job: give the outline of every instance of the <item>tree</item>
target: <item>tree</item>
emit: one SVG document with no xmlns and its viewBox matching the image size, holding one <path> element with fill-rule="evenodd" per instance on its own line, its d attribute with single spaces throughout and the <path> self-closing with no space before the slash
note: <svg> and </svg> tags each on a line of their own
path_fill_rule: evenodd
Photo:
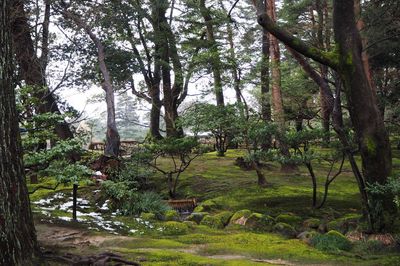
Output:
<svg viewBox="0 0 400 266">
<path fill-rule="evenodd" d="M 0 21 L 0 107 L 2 111 L 0 113 L 0 155 L 1 159 L 0 164 L 0 228 L 0 264 L 5 265 L 32 265 L 34 256 L 38 254 L 38 246 L 36 240 L 36 236 L 25 179 L 24 170 L 22 159 L 22 151 L 18 125 L 13 82 L 13 64 L 10 17 L 10 13 L 11 1 L 6 0 L 1 2 Z"/>
<path fill-rule="evenodd" d="M 41 56 L 38 57 L 31 35 L 31 26 L 29 23 L 29 18 L 25 9 L 24 1 L 18 0 L 12 2 L 12 31 L 13 43 L 16 56 L 16 60 L 20 68 L 21 77 L 24 81 L 26 86 L 31 86 L 34 88 L 33 95 L 42 100 L 35 108 L 37 113 L 42 114 L 47 112 L 51 112 L 57 114 L 61 114 L 54 91 L 52 91 L 47 87 L 48 85 L 46 79 L 46 70 L 48 61 L 49 43 L 50 2 L 45 1 L 45 14 L 41 39 Z M 61 139 L 68 139 L 73 137 L 73 133 L 65 121 L 60 121 L 54 130 Z"/>
<path fill-rule="evenodd" d="M 85 21 L 72 11 L 68 10 L 69 6 L 62 0 L 60 12 L 66 19 L 70 20 L 74 23 L 80 28 L 84 30 L 94 44 L 96 48 L 98 63 L 102 78 L 101 86 L 104 91 L 106 95 L 107 113 L 107 123 L 106 140 L 106 144 L 104 152 L 106 156 L 116 157 L 119 155 L 120 143 L 120 139 L 116 124 L 115 115 L 114 90 L 109 70 L 106 64 L 105 59 L 105 48 L 103 43 L 91 28 Z"/>
<path fill-rule="evenodd" d="M 327 53 L 315 47 L 311 46 L 275 24 L 262 8 L 262 3 L 254 2 L 258 12 L 258 23 L 284 43 L 298 52 L 336 70 L 340 76 L 349 105 L 349 112 L 356 135 L 362 161 L 362 171 L 365 182 L 385 184 L 392 170 L 391 153 L 389 139 L 377 105 L 376 97 L 370 87 L 361 57 L 362 48 L 360 36 L 355 22 L 354 1 L 342 0 L 334 0 L 333 5 L 333 19 L 336 48 L 335 52 Z M 390 228 L 394 210 L 393 201 L 387 195 L 375 196 L 370 194 L 367 203 L 370 224 L 373 231 L 380 231 Z"/>
</svg>

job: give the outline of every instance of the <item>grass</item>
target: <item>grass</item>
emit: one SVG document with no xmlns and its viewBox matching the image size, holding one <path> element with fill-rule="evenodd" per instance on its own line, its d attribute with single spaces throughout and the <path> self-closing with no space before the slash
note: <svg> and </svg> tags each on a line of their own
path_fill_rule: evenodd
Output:
<svg viewBox="0 0 400 266">
<path fill-rule="evenodd" d="M 244 150 L 229 150 L 224 157 L 217 157 L 215 153 L 207 153 L 196 159 L 181 176 L 178 185 L 177 191 L 180 198 L 196 198 L 200 201 L 211 200 L 217 204 L 213 212 L 246 210 L 274 216 L 284 213 L 292 213 L 299 216 L 303 219 L 316 218 L 326 221 L 360 215 L 360 199 L 356 182 L 346 162 L 344 172 L 330 185 L 328 199 L 324 208 L 317 210 L 311 208 L 312 195 L 311 182 L 306 169 L 302 167 L 295 173 L 282 173 L 278 164 L 272 163 L 263 169 L 269 185 L 262 188 L 257 185 L 257 176 L 255 171 L 246 171 L 233 164 L 236 158 L 245 154 Z M 342 251 L 334 253 L 318 250 L 298 239 L 287 239 L 279 235 L 271 233 L 260 234 L 237 229 L 213 229 L 206 226 L 197 226 L 189 229 L 186 234 L 170 236 L 157 232 L 145 231 L 143 236 L 136 236 L 118 240 L 105 241 L 99 248 L 122 253 L 124 257 L 139 261 L 144 265 L 260 265 L 253 260 L 266 260 L 283 259 L 295 264 L 342 265 L 399 265 L 400 258 L 398 254 L 387 253 L 362 255 Z M 328 167 L 327 163 L 315 163 L 318 186 L 318 199 L 322 198 L 323 185 Z M 164 176 L 157 174 L 151 180 L 154 189 L 167 198 L 167 184 Z M 55 191 L 37 191 L 30 199 L 37 200 Z M 131 217 L 117 217 L 116 219 L 127 224 L 136 224 Z M 400 165 L 400 152 L 395 151 L 394 165 Z M 170 162 L 162 158 L 158 160 L 160 166 L 166 167 Z M 47 184 L 52 184 L 52 180 L 42 180 Z M 272 261 L 267 265 L 274 265 Z"/>
</svg>

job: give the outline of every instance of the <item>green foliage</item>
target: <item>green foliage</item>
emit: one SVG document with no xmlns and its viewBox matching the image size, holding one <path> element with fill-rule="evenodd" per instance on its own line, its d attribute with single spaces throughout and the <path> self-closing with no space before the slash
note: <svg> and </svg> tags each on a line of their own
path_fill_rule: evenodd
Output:
<svg viewBox="0 0 400 266">
<path fill-rule="evenodd" d="M 291 214 L 281 214 L 276 217 L 276 221 L 279 222 L 290 224 L 290 225 L 295 226 L 299 225 L 302 221 L 302 218 L 298 216 Z"/>
<path fill-rule="evenodd" d="M 373 195 L 389 195 L 393 198 L 393 202 L 397 207 L 400 211 L 400 178 L 398 177 L 390 177 L 385 184 L 373 183 L 375 184 L 368 184 L 367 189 L 368 192 Z"/>
<path fill-rule="evenodd" d="M 319 250 L 329 252 L 348 251 L 352 248 L 351 242 L 343 235 L 335 230 L 332 230 L 327 233 L 322 235 L 318 235 L 314 237 L 311 241 L 312 245 Z"/>
<path fill-rule="evenodd" d="M 191 130 L 195 134 L 211 132 L 216 141 L 216 148 L 220 156 L 223 156 L 227 149 L 229 143 L 229 139 L 236 135 L 240 124 L 240 120 L 238 116 L 238 107 L 235 105 L 218 106 L 206 103 L 199 103 L 191 106 L 185 111 L 180 120 L 180 125 Z"/>
<path fill-rule="evenodd" d="M 200 225 L 205 225 L 211 228 L 218 229 L 223 229 L 224 227 L 224 225 L 221 220 L 218 216 L 207 215 L 201 220 Z"/>
<path fill-rule="evenodd" d="M 179 218 L 179 213 L 175 210 L 167 210 L 164 214 L 164 219 L 167 221 L 179 221 L 180 217 Z"/>
</svg>

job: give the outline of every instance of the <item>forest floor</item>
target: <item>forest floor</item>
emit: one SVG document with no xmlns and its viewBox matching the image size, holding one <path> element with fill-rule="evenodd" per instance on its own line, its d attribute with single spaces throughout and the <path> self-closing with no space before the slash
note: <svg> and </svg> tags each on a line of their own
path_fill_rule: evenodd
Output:
<svg viewBox="0 0 400 266">
<path fill-rule="evenodd" d="M 88 255 L 109 252 L 121 255 L 124 259 L 138 262 L 142 265 L 307 265 L 400 265 L 399 246 L 387 246 L 376 241 L 359 241 L 353 242 L 351 251 L 342 251 L 336 250 L 322 251 L 299 239 L 270 232 L 261 232 L 239 227 L 227 227 L 223 229 L 211 228 L 205 225 L 192 225 L 174 229 L 172 233 L 166 229 L 168 222 L 156 221 L 149 221 L 136 217 L 125 217 L 109 210 L 107 203 L 101 197 L 99 187 L 93 186 L 82 186 L 78 193 L 78 222 L 71 221 L 71 188 L 59 186 L 56 191 L 40 190 L 31 195 L 31 199 L 39 242 L 44 249 L 58 254 L 71 253 L 82 255 Z M 365 225 L 354 223 L 361 215 L 358 188 L 350 170 L 349 165 L 345 163 L 344 172 L 331 184 L 326 205 L 319 210 L 311 208 L 311 181 L 306 170 L 301 167 L 293 173 L 282 173 L 278 164 L 266 164 L 263 168 L 269 185 L 259 188 L 255 171 L 242 169 L 234 164 L 236 157 L 244 155 L 242 150 L 229 150 L 225 157 L 218 157 L 213 153 L 208 153 L 195 160 L 179 180 L 178 193 L 181 198 L 195 198 L 201 203 L 208 203 L 209 213 L 213 215 L 228 211 L 233 213 L 242 209 L 277 217 L 282 214 L 301 218 L 296 227 L 297 233 L 302 233 L 301 224 L 308 219 L 316 219 L 325 224 L 338 225 L 335 229 L 343 229 L 348 236 Z M 315 167 L 318 178 L 318 198 L 321 199 L 326 172 L 329 171 L 329 165 L 321 161 Z M 167 192 L 165 178 L 157 175 L 151 182 L 155 190 L 166 196 Z M 393 164 L 397 175 L 400 171 L 400 153 L 395 150 Z M 50 185 L 55 183 L 50 179 L 43 179 L 39 185 Z M 55 262 L 49 265 L 62 265 Z M 382 239 L 377 236 L 370 239 Z M 29 185 L 31 189 L 36 185 Z"/>
</svg>

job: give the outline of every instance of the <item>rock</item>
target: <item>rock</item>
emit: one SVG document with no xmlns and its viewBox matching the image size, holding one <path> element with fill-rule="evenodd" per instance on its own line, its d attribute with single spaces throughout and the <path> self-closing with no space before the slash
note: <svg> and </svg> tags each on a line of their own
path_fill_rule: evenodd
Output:
<svg viewBox="0 0 400 266">
<path fill-rule="evenodd" d="M 319 233 L 315 231 L 304 231 L 297 235 L 297 238 L 304 242 L 308 244 L 310 244 L 312 240 L 315 236 L 319 235 Z"/>
<path fill-rule="evenodd" d="M 229 222 L 229 224 L 231 224 L 244 225 L 249 217 L 250 217 L 252 213 L 250 210 L 245 209 L 243 210 L 237 211 L 231 218 Z"/>
<path fill-rule="evenodd" d="M 180 219 L 179 213 L 175 210 L 167 210 L 164 214 L 164 220 L 169 221 L 179 221 Z"/>
<path fill-rule="evenodd" d="M 162 230 L 162 234 L 167 235 L 180 235 L 188 233 L 189 229 L 188 225 L 186 224 L 174 221 L 170 221 L 163 223 L 161 226 Z"/>
<path fill-rule="evenodd" d="M 382 245 L 387 246 L 395 246 L 397 242 L 395 238 L 390 234 L 386 233 L 388 234 L 372 234 L 368 236 L 368 241 L 372 241 L 371 240 L 380 242 Z"/>
<path fill-rule="evenodd" d="M 283 235 L 287 237 L 291 238 L 296 236 L 296 232 L 293 226 L 290 225 L 286 223 L 280 222 L 281 223 L 277 223 L 273 228 L 274 231 Z"/>
<path fill-rule="evenodd" d="M 220 219 L 221 223 L 225 226 L 224 227 L 229 224 L 230 219 L 233 215 L 233 213 L 229 211 L 224 211 L 214 216 L 219 219 Z"/>
<path fill-rule="evenodd" d="M 272 231 L 275 221 L 273 217 L 259 213 L 252 213 L 247 219 L 244 224 L 245 228 L 252 230 L 259 231 Z"/>
<path fill-rule="evenodd" d="M 301 223 L 302 219 L 301 217 L 295 215 L 290 213 L 285 213 L 287 214 L 281 214 L 276 217 L 276 221 L 279 223 L 284 223 L 288 224 L 292 226 L 297 226 Z"/>
<path fill-rule="evenodd" d="M 201 220 L 200 225 L 205 225 L 211 228 L 218 229 L 222 229 L 224 228 L 224 224 L 222 223 L 220 218 L 215 216 L 207 215 Z"/>
<path fill-rule="evenodd" d="M 321 221 L 319 219 L 313 218 L 312 218 L 305 220 L 303 223 L 303 227 L 305 228 L 318 229 L 321 224 Z"/>
<path fill-rule="evenodd" d="M 189 215 L 186 219 L 188 221 L 192 221 L 198 223 L 196 224 L 200 224 L 200 223 L 204 217 L 204 216 L 208 215 L 208 212 L 193 212 L 193 213 Z"/>
</svg>

